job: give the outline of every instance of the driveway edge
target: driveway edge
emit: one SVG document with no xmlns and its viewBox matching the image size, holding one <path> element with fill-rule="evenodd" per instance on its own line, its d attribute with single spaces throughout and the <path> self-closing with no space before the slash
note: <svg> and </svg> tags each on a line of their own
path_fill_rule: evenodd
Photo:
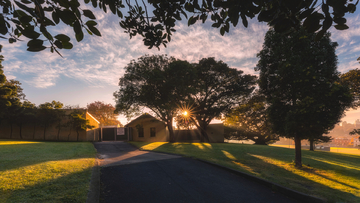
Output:
<svg viewBox="0 0 360 203">
<path fill-rule="evenodd" d="M 234 173 L 238 175 L 257 182 L 266 186 L 270 188 L 275 192 L 278 192 L 283 194 L 287 196 L 304 202 L 319 203 L 324 203 L 328 202 L 326 200 L 299 192 L 283 186 L 252 175 L 227 167 L 214 163 L 201 159 L 184 155 L 171 153 L 146 150 L 140 149 L 138 148 L 140 150 L 166 154 L 175 155 L 179 155 L 183 157 L 186 157 L 191 158 L 216 167 L 221 168 L 230 172 Z M 132 146 L 134 146 L 137 148 L 135 145 Z"/>
<path fill-rule="evenodd" d="M 88 193 L 86 203 L 99 203 L 100 195 L 100 171 L 99 160 L 97 157 L 97 153 L 96 151 L 95 164 L 92 169 L 91 179 Z M 94 146 L 95 150 L 97 149 Z"/>
</svg>

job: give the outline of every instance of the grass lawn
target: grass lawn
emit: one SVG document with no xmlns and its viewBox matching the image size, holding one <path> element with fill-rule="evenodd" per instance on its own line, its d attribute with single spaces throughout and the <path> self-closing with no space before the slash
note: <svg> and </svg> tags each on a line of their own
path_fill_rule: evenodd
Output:
<svg viewBox="0 0 360 203">
<path fill-rule="evenodd" d="M 88 142 L 45 142 L 0 140 L 0 202 L 85 202 L 90 182 L 92 167 L 95 162 L 95 150 L 92 144 Z"/>
<path fill-rule="evenodd" d="M 313 196 L 316 196 L 325 199 L 329 202 L 360 202 L 360 155 L 356 155 L 316 151 L 302 150 L 302 159 L 304 167 L 301 169 L 296 169 L 293 164 L 295 150 L 280 147 L 251 145 L 243 144 L 219 143 L 178 143 L 156 142 L 152 143 L 138 142 L 129 142 L 143 150 L 149 150 L 179 154 L 191 157 L 194 157 L 212 162 L 244 172 Z"/>
</svg>

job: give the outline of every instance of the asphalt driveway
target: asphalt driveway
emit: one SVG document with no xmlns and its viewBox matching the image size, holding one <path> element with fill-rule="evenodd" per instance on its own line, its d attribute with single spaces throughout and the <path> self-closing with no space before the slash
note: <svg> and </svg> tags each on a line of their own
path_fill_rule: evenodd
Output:
<svg viewBox="0 0 360 203">
<path fill-rule="evenodd" d="M 154 202 L 158 203 L 197 202 L 212 202 L 217 203 L 224 202 L 247 202 L 286 203 L 299 202 L 279 193 L 274 192 L 269 188 L 233 173 L 211 165 L 189 158 L 173 155 L 143 151 L 139 150 L 125 142 L 101 142 L 93 144 L 98 151 L 99 163 L 101 167 L 100 183 L 100 202 L 112 203 L 123 202 L 121 203 Z"/>
</svg>

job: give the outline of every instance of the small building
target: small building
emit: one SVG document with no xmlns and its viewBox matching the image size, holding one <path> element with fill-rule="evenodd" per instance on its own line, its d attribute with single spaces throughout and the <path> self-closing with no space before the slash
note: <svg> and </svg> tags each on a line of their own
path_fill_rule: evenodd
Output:
<svg viewBox="0 0 360 203">
<path fill-rule="evenodd" d="M 128 137 L 130 141 L 156 142 L 165 142 L 169 140 L 169 137 L 167 129 L 165 123 L 148 114 L 143 114 L 130 122 L 124 127 L 128 128 Z"/>
<path fill-rule="evenodd" d="M 143 114 L 126 125 L 125 126 L 127 129 L 129 141 L 157 142 L 165 142 L 169 141 L 169 132 L 165 123 L 148 114 Z M 201 138 L 201 134 L 199 130 L 174 130 L 174 138 L 176 142 L 200 142 Z M 224 142 L 224 128 L 222 123 L 218 124 L 210 124 L 207 129 L 207 133 L 209 138 L 209 142 L 215 143 L 216 142 Z"/>
</svg>

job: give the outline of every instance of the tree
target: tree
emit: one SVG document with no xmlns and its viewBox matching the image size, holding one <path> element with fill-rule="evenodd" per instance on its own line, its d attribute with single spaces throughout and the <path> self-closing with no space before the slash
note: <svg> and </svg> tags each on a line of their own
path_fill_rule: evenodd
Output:
<svg viewBox="0 0 360 203">
<path fill-rule="evenodd" d="M 267 106 L 265 96 L 260 93 L 257 90 L 250 98 L 246 98 L 234 109 L 226 115 L 225 120 L 225 124 L 229 127 L 234 128 L 232 135 L 234 137 L 238 137 L 241 139 L 246 139 L 254 141 L 256 145 L 257 144 L 265 145 L 273 143 L 277 140 L 279 140 L 279 136 L 271 131 L 271 124 L 269 121 L 267 113 Z"/>
<path fill-rule="evenodd" d="M 36 114 L 35 110 L 36 108 L 35 104 L 32 103 L 28 101 L 22 101 L 24 102 L 20 102 L 15 105 L 12 105 L 13 110 L 14 109 L 10 114 L 11 124 L 10 122 L 11 128 L 11 132 L 12 130 L 12 124 L 14 123 L 19 127 L 20 133 L 19 131 L 20 139 L 23 139 L 22 134 L 22 128 L 24 124 L 31 124 L 35 125 L 37 123 L 33 122 L 36 120 Z"/>
<path fill-rule="evenodd" d="M 346 73 L 340 75 L 341 80 L 341 84 L 346 85 L 349 87 L 354 98 L 354 100 L 352 106 L 355 109 L 360 106 L 360 69 L 353 69 L 355 70 L 351 70 Z"/>
<path fill-rule="evenodd" d="M 319 38 L 335 23 L 335 28 L 339 30 L 347 29 L 345 14 L 355 12 L 358 1 L 354 4 L 351 0 L 336 1 L 332 0 L 325 0 L 318 4 L 316 0 L 298 0 L 286 1 L 252 0 L 241 1 L 233 0 L 224 1 L 216 0 L 201 1 L 200 5 L 198 0 L 179 0 L 175 1 L 161 0 L 148 0 L 147 2 L 138 0 L 130 1 L 115 0 L 111 1 L 105 0 L 91 0 L 91 5 L 95 9 L 98 5 L 105 13 L 109 10 L 121 19 L 120 26 L 129 34 L 130 38 L 136 35 L 143 37 L 144 44 L 150 48 L 154 47 L 166 46 L 175 30 L 175 23 L 188 15 L 192 15 L 188 20 L 188 26 L 200 21 L 205 22 L 209 15 L 214 27 L 218 28 L 222 35 L 230 30 L 231 26 L 236 26 L 241 19 L 243 26 L 248 27 L 248 19 L 257 16 L 259 22 L 266 22 L 278 32 L 287 34 L 291 28 L 298 28 L 303 25 L 310 32 L 318 32 Z M 68 36 L 62 33 L 55 35 L 48 27 L 56 26 L 61 22 L 73 28 L 76 40 L 81 41 L 84 36 L 84 30 L 91 35 L 101 36 L 100 32 L 96 27 L 97 23 L 95 15 L 76 0 L 67 1 L 57 0 L 23 0 L 19 1 L 11 0 L 3 0 L 0 4 L 2 8 L 2 12 L 0 16 L 0 33 L 2 38 L 8 39 L 9 43 L 14 43 L 22 36 L 28 39 L 28 51 L 41 51 L 47 48 L 60 54 L 57 49 L 71 49 L 73 46 Z M 89 4 L 90 0 L 84 0 L 85 4 Z M 127 11 L 124 16 L 122 9 Z M 152 17 L 150 14 L 152 8 Z"/>
<path fill-rule="evenodd" d="M 355 134 L 360 135 L 360 129 L 355 129 L 348 134 L 353 135 L 357 135 Z M 360 137 L 359 135 L 359 139 L 360 141 Z"/>
<path fill-rule="evenodd" d="M 207 127 L 214 118 L 220 118 L 221 115 L 231 110 L 238 102 L 242 98 L 249 95 L 254 90 L 255 86 L 256 76 L 247 75 L 243 75 L 243 71 L 231 68 L 225 63 L 221 61 L 217 61 L 213 58 L 205 58 L 200 60 L 198 64 L 195 64 L 196 77 L 192 86 L 194 90 L 186 101 L 190 105 L 192 105 L 194 113 L 193 114 L 194 123 L 201 133 L 201 141 L 209 141 L 209 139 L 206 131 Z"/>
<path fill-rule="evenodd" d="M 69 123 L 70 126 L 76 130 L 77 134 L 77 141 L 79 141 L 79 135 L 80 131 L 86 130 L 88 129 L 92 129 L 96 126 L 93 126 L 89 124 L 89 120 L 86 119 L 83 114 L 84 114 L 83 112 L 78 110 L 74 110 L 74 111 L 70 113 L 69 118 L 70 118 Z M 69 141 L 69 138 L 68 139 Z"/>
<path fill-rule="evenodd" d="M 170 142 L 174 142 L 174 136 L 172 124 L 173 122 L 173 117 L 176 115 L 177 109 L 180 103 L 188 94 L 191 89 L 189 87 L 193 79 L 193 69 L 189 62 L 177 60 L 175 58 L 164 55 L 159 55 L 140 57 L 137 61 L 134 60 L 125 67 L 125 73 L 123 77 L 121 77 L 119 82 L 120 90 L 114 93 L 114 96 L 116 100 L 116 113 L 123 113 L 129 118 L 141 111 L 145 107 L 149 109 L 154 113 L 156 117 L 164 122 L 169 130 Z"/>
<path fill-rule="evenodd" d="M 47 102 L 38 106 L 38 114 L 37 116 L 39 120 L 39 123 L 44 129 L 43 139 L 45 140 L 46 136 L 46 131 L 49 126 L 54 123 L 58 121 L 62 118 L 59 117 L 60 114 L 58 112 L 63 106 L 63 104 L 61 102 L 57 101 L 53 101 L 50 103 L 51 102 Z"/>
<path fill-rule="evenodd" d="M 116 119 L 116 115 L 117 116 L 119 115 L 115 113 L 114 114 L 115 108 L 114 106 L 110 104 L 105 104 L 104 102 L 98 101 L 96 101 L 87 105 L 88 112 L 94 116 L 100 123 L 101 126 L 118 125 L 122 126 L 121 125 L 121 123 Z"/>
<path fill-rule="evenodd" d="M 20 135 L 21 137 L 23 123 L 24 124 L 30 124 L 34 126 L 33 137 L 34 140 L 35 133 L 35 129 L 37 124 L 37 120 L 36 113 L 37 109 L 36 105 L 28 101 L 24 101 L 22 104 L 22 111 L 20 116 L 17 121 L 17 123 L 20 128 Z"/>
<path fill-rule="evenodd" d="M 3 72 L 3 67 L 1 63 L 4 59 L 4 58 L 1 54 L 0 57 L 0 110 L 1 108 L 0 115 L 0 126 L 3 120 L 13 123 L 13 115 L 18 109 L 20 105 L 21 101 L 25 99 L 25 95 L 22 91 L 21 84 L 19 81 L 13 80 L 7 80 L 6 77 Z"/>
<path fill-rule="evenodd" d="M 335 53 L 336 43 L 330 41 L 330 33 L 326 33 L 322 39 L 318 41 L 314 40 L 315 34 L 309 34 L 304 30 L 294 32 L 288 36 L 282 36 L 271 29 L 266 34 L 263 48 L 258 55 L 259 59 L 256 69 L 260 74 L 259 85 L 262 93 L 266 96 L 266 100 L 269 105 L 268 109 L 269 117 L 274 133 L 287 137 L 292 137 L 295 141 L 295 167 L 302 167 L 301 156 L 301 139 L 308 139 L 308 135 L 320 137 L 333 128 L 335 124 L 339 122 L 345 109 L 351 104 L 352 100 L 348 87 L 339 84 L 340 80 L 337 70 L 337 57 Z"/>
</svg>

